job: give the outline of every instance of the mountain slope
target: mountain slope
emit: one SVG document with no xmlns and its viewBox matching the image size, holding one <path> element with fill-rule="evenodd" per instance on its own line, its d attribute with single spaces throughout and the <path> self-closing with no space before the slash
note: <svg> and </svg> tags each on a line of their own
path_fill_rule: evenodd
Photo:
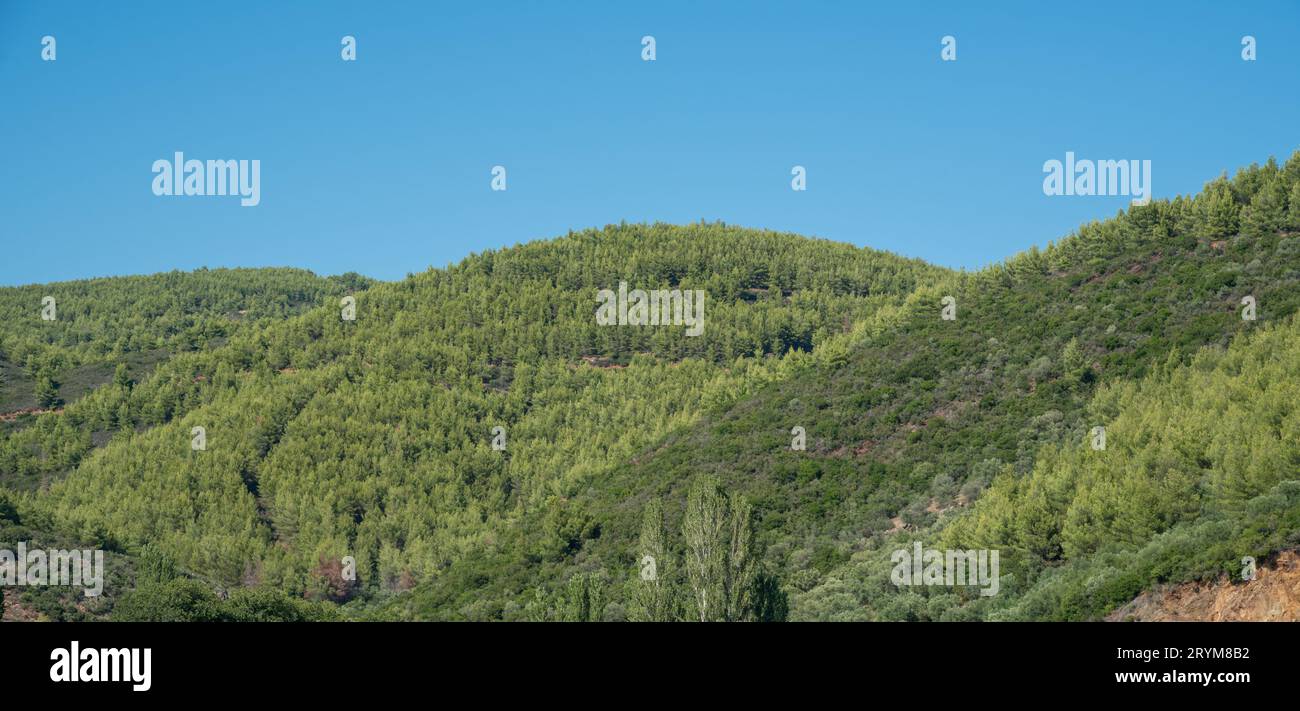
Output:
<svg viewBox="0 0 1300 711">
<path fill-rule="evenodd" d="M 1201 195 L 1137 207 L 1041 251 L 1035 249 L 977 274 L 943 278 L 911 296 L 898 314 L 847 349 L 819 352 L 814 366 L 726 407 L 710 411 L 691 427 L 677 431 L 584 491 L 576 505 L 602 524 L 602 534 L 553 575 L 506 555 L 469 564 L 480 580 L 488 570 L 514 570 L 504 585 L 483 587 L 453 575 L 401 606 L 402 616 L 481 614 L 522 607 L 531 595 L 526 580 L 557 592 L 571 572 L 608 571 L 618 581 L 635 571 L 635 534 L 649 494 L 670 499 L 670 529 L 677 524 L 688 483 L 700 474 L 716 474 L 734 491 L 747 495 L 760 512 L 769 561 L 793 589 L 792 617 L 812 619 L 910 619 L 972 614 L 950 590 L 936 591 L 937 602 L 888 586 L 888 552 L 916 535 L 932 536 L 999 474 L 1027 476 L 1043 447 L 1081 442 L 1094 423 L 1086 411 L 1096 385 L 1138 379 L 1162 364 L 1186 363 L 1201 347 L 1225 345 L 1236 335 L 1286 318 L 1300 306 L 1300 205 L 1286 198 L 1300 190 L 1299 155 L 1281 169 L 1272 162 L 1211 182 Z M 846 582 L 854 555 L 876 559 L 872 574 L 883 587 Z M 792 451 L 790 430 L 797 425 L 808 429 L 807 452 Z M 1243 321 L 1241 298 L 1257 300 L 1257 321 Z M 956 297 L 956 320 L 942 320 L 942 298 Z"/>
<path fill-rule="evenodd" d="M 52 412 L 79 401 L 105 386 L 127 392 L 131 383 L 147 380 L 157 365 L 177 356 L 219 346 L 237 331 L 280 320 L 368 287 L 371 281 L 354 274 L 325 278 L 297 269 L 204 269 L 190 273 L 173 272 L 139 277 L 122 277 L 0 288 L 0 318 L 6 326 L 0 333 L 0 476 L 0 485 L 29 488 L 71 469 L 95 443 L 102 444 L 117 423 L 85 422 L 76 406 L 66 419 Z"/>
<path fill-rule="evenodd" d="M 381 595 L 435 578 L 470 552 L 497 549 L 521 521 L 540 520 L 544 531 L 520 552 L 539 561 L 559 561 L 599 532 L 599 525 L 565 504 L 601 472 L 694 418 L 702 407 L 735 397 L 799 360 L 798 350 L 813 347 L 946 270 L 877 252 L 806 238 L 713 225 L 681 227 L 636 225 L 588 232 L 471 257 L 460 264 L 359 293 L 355 322 L 329 306 L 234 336 L 223 346 L 175 358 L 129 392 L 94 394 L 71 411 L 79 417 L 147 424 L 146 430 L 118 429 L 113 440 L 28 504 L 80 536 L 109 538 L 128 551 L 153 541 L 186 570 L 222 585 L 265 584 L 297 594 L 337 598 Z M 708 298 L 704 333 L 692 338 L 681 328 L 604 327 L 593 322 L 597 291 L 621 282 L 640 288 L 705 289 Z M 356 559 L 360 584 L 341 587 L 334 572 L 345 555 Z M 191 449 L 192 428 L 206 428 L 206 450 Z M 496 426 L 505 428 L 505 451 L 492 448 Z"/>
</svg>

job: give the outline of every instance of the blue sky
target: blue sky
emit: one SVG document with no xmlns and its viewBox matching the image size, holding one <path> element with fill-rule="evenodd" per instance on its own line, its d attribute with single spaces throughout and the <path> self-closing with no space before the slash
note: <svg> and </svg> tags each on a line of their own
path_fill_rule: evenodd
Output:
<svg viewBox="0 0 1300 711">
<path fill-rule="evenodd" d="M 977 268 L 1114 214 L 1126 197 L 1047 197 L 1042 193 L 1043 162 L 1070 152 L 1093 159 L 1150 159 L 1155 198 L 1193 192 L 1221 172 L 1300 149 L 1300 2 L 1100 2 L 1048 8 L 1046 3 L 687 2 L 285 3 L 43 2 L 0 0 L 0 285 L 213 266 L 299 266 L 324 274 L 353 270 L 385 280 L 458 261 L 470 253 L 616 222 L 713 220 L 790 231 L 884 249 L 954 267 Z M 180 150 L 189 158 L 261 160 L 261 205 L 246 208 L 230 197 L 155 197 L 151 164 Z M 1241 36 L 1257 37 L 1258 61 L 1241 61 Z M 939 60 L 944 35 L 957 37 L 957 62 Z M 490 169 L 507 167 L 508 191 L 492 192 Z M 808 170 L 807 192 L 789 189 L 794 164 Z M 357 37 L 357 62 L 340 59 L 342 36 Z M 41 61 L 42 36 L 57 38 L 57 61 Z M 657 61 L 641 61 L 643 35 L 657 40 Z"/>
</svg>

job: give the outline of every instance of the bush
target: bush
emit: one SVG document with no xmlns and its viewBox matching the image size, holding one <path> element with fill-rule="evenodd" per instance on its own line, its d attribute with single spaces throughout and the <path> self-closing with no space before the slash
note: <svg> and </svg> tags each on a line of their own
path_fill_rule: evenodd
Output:
<svg viewBox="0 0 1300 711">
<path fill-rule="evenodd" d="M 224 621 L 226 617 L 221 608 L 221 602 L 208 587 L 197 581 L 181 578 L 162 584 L 146 584 L 124 595 L 114 608 L 113 619 L 118 621 L 139 622 L 151 621 L 162 622 L 201 622 Z"/>
</svg>

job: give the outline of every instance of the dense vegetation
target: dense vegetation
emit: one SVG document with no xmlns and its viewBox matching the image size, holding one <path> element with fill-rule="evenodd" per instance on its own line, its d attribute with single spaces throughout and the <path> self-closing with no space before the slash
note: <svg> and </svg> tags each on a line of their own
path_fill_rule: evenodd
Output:
<svg viewBox="0 0 1300 711">
<path fill-rule="evenodd" d="M 1101 424 L 1088 411 L 1098 385 L 1131 381 L 1190 361 L 1200 349 L 1221 347 L 1237 336 L 1287 318 L 1300 304 L 1300 207 L 1273 198 L 1297 192 L 1300 157 L 1282 169 L 1271 162 L 1210 183 L 1202 195 L 1139 206 L 1043 250 L 1033 250 L 977 274 L 944 277 L 912 294 L 900 308 L 880 310 L 845 341 L 827 343 L 789 377 L 776 378 L 751 396 L 712 411 L 611 472 L 575 504 L 603 525 L 603 534 L 575 555 L 570 569 L 586 573 L 634 568 L 633 539 L 648 494 L 670 499 L 669 520 L 677 521 L 689 483 L 698 474 L 714 474 L 756 504 L 769 565 L 780 572 L 791 593 L 791 616 L 797 619 L 952 619 L 993 614 L 993 605 L 946 588 L 900 591 L 889 583 L 889 553 L 919 537 L 929 544 L 998 476 L 1027 477 L 1044 447 L 1082 446 L 1091 427 Z M 548 584 L 546 572 L 515 556 L 483 554 L 463 567 L 466 577 L 444 576 L 403 604 L 405 615 L 510 616 L 512 590 L 530 581 Z M 1037 573 L 1008 566 L 1021 582 L 1007 581 L 996 603 L 1007 606 L 1038 581 Z M 1217 563 L 1196 573 L 1223 570 L 1248 553 L 1220 549 Z M 792 451 L 790 430 L 797 425 L 807 428 L 807 451 Z M 1259 305 L 1255 322 L 1241 319 L 1241 299 L 1249 294 Z M 956 319 L 942 320 L 942 298 L 956 296 Z M 1172 577 L 1153 573 L 1134 580 L 1140 586 Z M 561 570 L 548 585 L 554 589 L 570 570 Z M 1178 579 L 1187 579 L 1195 567 L 1181 566 Z M 1258 440 L 1241 446 L 1247 451 L 1268 443 Z M 1275 480 L 1295 474 L 1275 467 Z M 1221 460 L 1215 465 L 1232 470 L 1236 464 Z"/>
<path fill-rule="evenodd" d="M 41 448 L 14 441 L 4 471 L 17 485 L 32 478 L 25 470 L 67 472 L 42 493 L 23 500 L 77 535 L 134 550 L 152 542 L 186 570 L 225 587 L 254 583 L 316 597 L 378 596 L 432 579 L 469 552 L 498 548 L 526 521 L 544 532 L 519 551 L 539 563 L 558 565 L 600 528 L 565 503 L 605 469 L 687 423 L 709 404 L 729 401 L 797 359 L 762 358 L 810 349 L 944 270 L 869 250 L 793 236 L 708 225 L 679 228 L 658 225 L 611 228 L 473 257 L 447 271 L 433 271 L 358 294 L 356 321 L 344 321 L 337 307 L 320 308 L 260 329 L 237 332 L 222 346 L 173 357 L 147 381 L 102 387 L 57 415 L 42 415 L 31 429 L 49 437 Z M 621 280 L 640 288 L 705 289 L 709 297 L 704 334 L 691 338 L 681 329 L 598 328 L 592 320 L 596 292 Z M 341 585 L 335 569 L 345 554 L 357 560 L 359 585 Z M 86 432 L 112 432 L 108 446 L 92 450 Z M 206 450 L 191 449 L 193 427 L 206 428 Z M 509 443 L 502 452 L 490 447 L 498 425 Z"/>
<path fill-rule="evenodd" d="M 1282 166 L 1270 161 L 1212 181 L 1201 194 L 1138 206 L 972 275 L 831 242 L 717 225 L 623 225 L 472 256 L 458 265 L 378 286 L 352 276 L 276 290 L 260 278 L 264 320 L 231 326 L 232 297 L 187 301 L 186 285 L 141 281 L 123 289 L 166 290 L 178 316 L 139 323 L 105 313 L 83 330 L 42 333 L 37 292 L 1 298 L 27 304 L 29 323 L 3 338 L 4 349 L 57 370 L 163 348 L 168 353 L 151 372 L 114 377 L 0 439 L 0 485 L 8 488 L 13 516 L 58 536 L 101 543 L 154 571 L 103 613 L 119 619 L 707 619 L 1082 619 L 1100 617 L 1154 583 L 1210 576 L 1300 542 L 1296 395 L 1300 334 L 1300 160 L 1299 153 Z M 1002 593 L 989 599 L 963 588 L 897 588 L 889 582 L 891 552 L 916 540 L 935 546 L 1002 550 Z M 705 332 L 692 338 L 680 327 L 602 327 L 595 323 L 596 292 L 622 281 L 636 288 L 703 289 L 707 295 Z M 337 296 L 355 291 L 356 321 L 341 319 Z M 1107 449 L 1092 449 L 1088 433 L 1104 425 Z M 206 431 L 206 449 L 190 447 L 195 427 Z M 356 562 L 356 580 L 339 573 L 345 557 Z M 795 427 L 806 430 L 806 450 L 792 447 Z M 1254 320 L 1242 319 L 1244 297 L 1254 299 Z"/>
<path fill-rule="evenodd" d="M 367 287 L 371 281 L 354 274 L 324 278 L 296 269 L 205 269 L 190 273 L 175 272 L 145 277 L 122 277 L 0 289 L 0 411 L 0 431 L 7 435 L 0 443 L 0 485 L 29 486 L 72 469 L 96 441 L 102 445 L 111 432 L 130 425 L 147 426 L 168 420 L 177 408 L 175 391 L 146 404 L 129 396 L 134 383 L 148 381 L 157 365 L 173 357 L 218 347 L 237 331 L 284 319 Z M 46 411 L 58 411 L 66 403 L 77 403 L 93 391 L 98 399 L 100 417 L 83 418 L 86 406 L 75 408 L 66 418 L 34 416 Z"/>
<path fill-rule="evenodd" d="M 369 281 L 355 274 L 324 278 L 296 269 L 204 269 L 189 273 L 176 272 L 144 277 L 122 277 L 0 288 L 0 318 L 6 327 L 0 333 L 0 370 L 7 377 L 59 380 L 76 376 L 73 370 L 105 365 L 112 366 L 163 351 L 197 351 L 225 339 L 238 324 L 282 319 L 325 302 L 325 297 L 366 288 Z M 25 404 L 32 390 L 11 386 L 5 388 L 5 408 Z M 79 396 L 84 389 L 70 393 L 70 400 Z"/>
</svg>

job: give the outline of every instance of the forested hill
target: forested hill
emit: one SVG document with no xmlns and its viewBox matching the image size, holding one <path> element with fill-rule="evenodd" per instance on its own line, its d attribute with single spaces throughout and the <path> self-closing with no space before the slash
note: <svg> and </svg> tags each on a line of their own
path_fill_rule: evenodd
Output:
<svg viewBox="0 0 1300 711">
<path fill-rule="evenodd" d="M 458 265 L 385 284 L 339 283 L 320 306 L 286 311 L 175 352 L 145 377 L 114 379 L 0 439 L 0 540 L 32 528 L 72 540 L 97 542 L 141 564 L 122 571 L 117 589 L 135 589 L 94 612 L 117 619 L 413 618 L 418 619 L 1077 619 L 1101 617 L 1154 583 L 1217 575 L 1235 561 L 1297 544 L 1294 361 L 1300 288 L 1300 159 L 1298 155 L 1213 180 L 1199 195 L 1151 202 L 970 275 L 839 243 L 715 224 L 613 226 L 472 256 Z M 972 589 L 891 585 L 890 553 L 915 543 L 1005 550 L 999 594 L 985 598 Z M 599 325 L 600 290 L 618 291 L 628 289 L 704 292 L 704 328 Z M 1087 446 L 1093 427 L 1107 427 L 1108 448 Z M 355 311 L 333 297 L 354 291 Z"/>
<path fill-rule="evenodd" d="M 718 406 L 615 466 L 566 504 L 584 521 L 599 522 L 600 535 L 575 544 L 564 565 L 551 565 L 518 551 L 554 524 L 543 519 L 508 546 L 483 551 L 388 610 L 401 616 L 489 618 L 583 609 L 583 600 L 601 599 L 605 617 L 691 617 L 683 522 L 689 492 L 704 475 L 756 508 L 764 567 L 780 576 L 793 619 L 1093 618 L 1153 583 L 1223 573 L 1246 555 L 1261 555 L 1295 540 L 1295 521 L 1273 536 L 1238 536 L 1211 555 L 1190 555 L 1174 528 L 1219 517 L 1214 533 L 1250 528 L 1241 506 L 1295 476 L 1297 462 L 1282 441 L 1295 425 L 1286 398 L 1256 396 L 1289 380 L 1277 370 L 1199 401 L 1215 405 L 1199 417 L 1232 420 L 1229 432 L 1245 432 L 1250 417 L 1274 424 L 1224 454 L 1204 424 L 1197 431 L 1217 448 L 1200 456 L 1163 459 L 1151 453 L 1187 447 L 1187 433 L 1173 427 L 1129 430 L 1117 392 L 1128 384 L 1176 369 L 1209 367 L 1213 350 L 1287 320 L 1300 304 L 1300 162 L 1299 154 L 1281 168 L 1271 161 L 1210 182 L 1201 194 L 1132 208 L 1045 249 L 1034 249 L 976 274 L 944 277 L 912 294 L 902 307 L 866 325 L 850 343 L 831 343 L 788 377 L 774 378 L 749 396 Z M 1002 592 L 991 600 L 964 588 L 898 588 L 890 583 L 890 552 L 918 541 L 1006 549 Z M 1126 440 L 1106 452 L 1105 469 L 1088 480 L 1111 481 L 1123 471 L 1145 471 L 1140 488 L 1128 492 L 1041 474 L 1065 454 L 1081 460 L 1090 430 L 1113 422 Z M 677 563 L 675 585 L 683 610 L 648 612 L 635 572 L 645 552 L 666 545 Z M 1197 380 L 1182 374 L 1169 385 L 1142 386 L 1176 423 L 1174 402 L 1192 402 Z M 1138 553 L 1167 533 L 1180 541 L 1156 564 L 1136 562 Z M 993 481 L 998 503 L 965 514 Z M 1100 570 L 1116 580 L 1103 594 L 1085 589 Z M 1295 500 L 1256 502 L 1262 518 Z M 806 452 L 791 448 L 794 427 L 807 430 Z M 1104 523 L 1122 507 L 1129 513 L 1123 527 Z M 1244 298 L 1254 298 L 1254 320 L 1243 320 Z M 1106 562 L 1086 571 L 1092 554 L 1105 550 Z M 1256 447 L 1262 464 L 1242 471 Z M 942 318 L 948 296 L 954 309 L 952 321 Z M 1180 470 L 1166 489 L 1166 470 Z"/>
<path fill-rule="evenodd" d="M 357 292 L 353 320 L 334 303 L 230 335 L 227 342 L 174 356 L 141 382 L 104 385 L 4 442 L 0 463 L 11 488 L 43 476 L 42 492 L 20 497 L 19 513 L 85 540 L 97 540 L 132 555 L 149 548 L 215 589 L 258 586 L 316 598 L 377 600 L 443 575 L 470 552 L 496 549 L 537 516 L 548 517 L 549 534 L 529 543 L 529 554 L 557 564 L 598 531 L 566 504 L 607 469 L 696 417 L 707 405 L 728 402 L 885 307 L 895 306 L 920 285 L 949 272 L 880 252 L 797 236 L 703 224 L 690 226 L 632 225 L 589 231 L 474 256 L 455 266 Z M 693 337 L 682 328 L 601 327 L 592 320 L 599 289 L 618 289 L 621 281 L 633 289 L 701 290 L 707 295 L 703 332 Z M 344 557 L 356 559 L 359 580 L 343 585 L 337 572 Z M 205 431 L 205 449 L 192 447 L 195 427 Z M 104 446 L 89 446 L 94 432 L 111 433 Z"/>
</svg>

